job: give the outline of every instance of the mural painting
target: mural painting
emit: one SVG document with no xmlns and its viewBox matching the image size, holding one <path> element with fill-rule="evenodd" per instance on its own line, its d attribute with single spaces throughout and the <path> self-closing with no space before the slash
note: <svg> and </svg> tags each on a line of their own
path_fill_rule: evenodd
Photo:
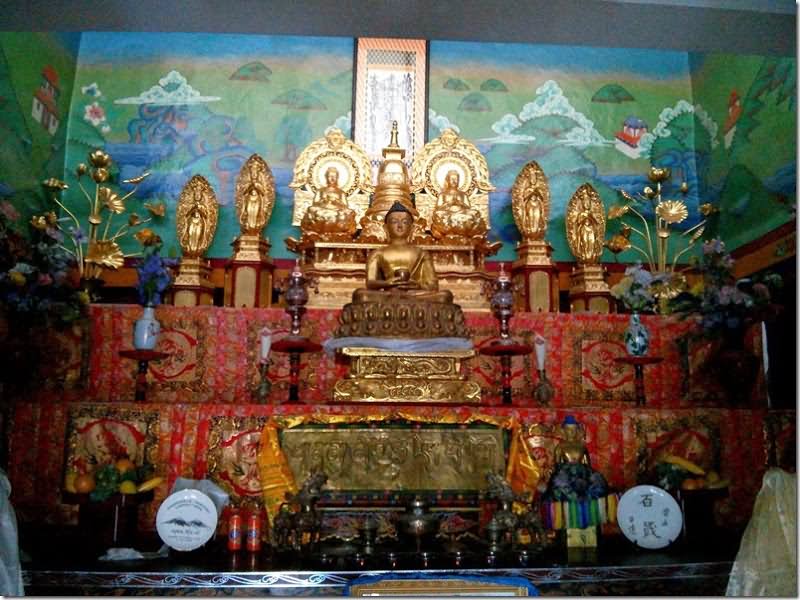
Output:
<svg viewBox="0 0 800 600">
<path fill-rule="evenodd" d="M 151 174 L 135 194 L 141 202 L 166 202 L 168 217 L 153 229 L 165 240 L 165 247 L 174 254 L 180 251 L 175 239 L 174 207 L 181 189 L 193 174 L 202 174 L 213 184 L 220 206 L 220 222 L 208 256 L 230 257 L 230 244 L 239 231 L 233 204 L 235 177 L 250 154 L 259 153 L 269 164 L 276 179 L 278 195 L 275 213 L 264 234 L 273 242 L 272 257 L 291 257 L 281 241 L 291 233 L 291 191 L 287 188 L 298 152 L 351 110 L 353 39 L 256 36 L 117 33 L 83 33 L 71 110 L 67 158 L 68 169 L 82 161 L 91 147 L 101 146 L 113 156 L 122 180 L 148 170 Z M 134 242 L 123 251 L 137 250 Z"/>
<path fill-rule="evenodd" d="M 698 205 L 709 201 L 724 209 L 707 234 L 722 234 L 734 248 L 793 218 L 781 204 L 795 184 L 794 95 L 796 63 L 795 59 L 706 55 L 648 50 L 459 42 L 432 42 L 430 54 L 430 92 L 429 137 L 436 137 L 444 127 L 454 127 L 486 154 L 496 191 L 491 194 L 493 237 L 505 243 L 497 258 L 514 260 L 514 244 L 520 239 L 510 211 L 510 186 L 525 163 L 536 159 L 548 177 L 552 192 L 552 211 L 547 238 L 554 247 L 555 260 L 572 261 L 565 239 L 564 212 L 568 199 L 581 184 L 588 182 L 599 192 L 607 208 L 617 202 L 616 188 L 635 194 L 648 185 L 646 174 L 649 164 L 670 167 L 673 175 L 664 193 L 678 196 L 681 182 L 688 182 L 687 204 L 690 216 L 684 223 L 687 228 L 699 222 Z M 730 88 L 722 93 L 725 83 L 740 82 L 748 87 L 738 112 L 749 115 L 747 133 L 730 134 Z M 771 144 L 781 144 L 781 151 L 770 155 L 759 151 L 746 137 L 757 127 L 772 135 Z M 732 196 L 758 193 L 763 187 L 767 190 L 748 205 L 741 196 L 737 205 Z M 617 257 L 624 262 L 634 262 L 637 256 L 631 250 Z M 607 250 L 601 260 L 614 260 Z"/>
</svg>

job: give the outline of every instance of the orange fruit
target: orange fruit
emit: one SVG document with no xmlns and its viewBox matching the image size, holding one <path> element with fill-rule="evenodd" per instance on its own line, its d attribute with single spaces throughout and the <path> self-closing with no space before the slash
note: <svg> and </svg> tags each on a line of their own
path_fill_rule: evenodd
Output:
<svg viewBox="0 0 800 600">
<path fill-rule="evenodd" d="M 79 474 L 75 479 L 74 484 L 74 488 L 77 493 L 90 493 L 95 489 L 96 485 L 94 477 L 92 474 Z"/>
<path fill-rule="evenodd" d="M 136 469 L 136 464 L 128 458 L 121 458 L 116 461 L 115 466 L 119 473 L 123 474 L 129 471 Z"/>
<path fill-rule="evenodd" d="M 122 494 L 133 494 L 137 493 L 137 487 L 135 483 L 129 480 L 127 480 L 122 482 L 119 486 L 119 492 Z"/>
</svg>

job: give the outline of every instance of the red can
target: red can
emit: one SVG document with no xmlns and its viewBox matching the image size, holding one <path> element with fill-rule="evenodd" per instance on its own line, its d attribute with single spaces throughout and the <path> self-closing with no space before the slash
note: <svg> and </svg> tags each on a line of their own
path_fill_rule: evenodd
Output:
<svg viewBox="0 0 800 600">
<path fill-rule="evenodd" d="M 251 512 L 248 517 L 246 535 L 246 549 L 250 552 L 257 552 L 261 550 L 261 520 L 259 512 Z"/>
<path fill-rule="evenodd" d="M 231 513 L 229 520 L 228 533 L 228 550 L 234 552 L 240 550 L 242 546 L 242 516 L 236 511 Z"/>
</svg>

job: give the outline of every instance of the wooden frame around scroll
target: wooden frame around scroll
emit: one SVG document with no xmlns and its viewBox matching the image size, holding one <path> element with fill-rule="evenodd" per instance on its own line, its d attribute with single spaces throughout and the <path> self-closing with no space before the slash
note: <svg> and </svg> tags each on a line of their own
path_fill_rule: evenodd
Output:
<svg viewBox="0 0 800 600">
<path fill-rule="evenodd" d="M 399 145 L 406 149 L 406 160 L 410 163 L 415 153 L 421 149 L 425 142 L 426 120 L 426 100 L 427 42 L 423 40 L 379 38 L 359 38 L 357 42 L 354 141 L 367 152 L 374 166 L 379 165 L 382 148 L 389 144 L 392 120 L 398 121 Z M 388 85 L 389 79 L 398 76 L 411 85 L 410 99 L 404 106 L 397 105 L 393 107 L 376 104 L 378 96 L 373 90 L 380 84 Z"/>
</svg>

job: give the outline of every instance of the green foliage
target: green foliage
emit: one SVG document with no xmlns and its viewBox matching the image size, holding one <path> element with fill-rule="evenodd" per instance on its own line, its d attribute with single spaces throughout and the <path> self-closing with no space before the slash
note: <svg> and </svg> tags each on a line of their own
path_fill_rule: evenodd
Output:
<svg viewBox="0 0 800 600">
<path fill-rule="evenodd" d="M 488 79 L 482 83 L 480 87 L 480 91 L 501 92 L 509 92 L 508 87 L 501 81 L 497 79 Z"/>
<path fill-rule="evenodd" d="M 277 97 L 270 103 L 280 105 L 285 105 L 289 108 L 296 110 L 326 110 L 327 108 L 320 100 L 308 92 L 298 89 L 292 89 Z"/>
<path fill-rule="evenodd" d="M 457 78 L 449 78 L 443 85 L 444 89 L 455 91 L 468 91 L 470 88 L 468 84 L 462 80 Z"/>
<path fill-rule="evenodd" d="M 489 100 L 482 94 L 478 92 L 472 92 L 464 97 L 461 101 L 457 109 L 461 111 L 478 112 L 488 112 L 492 110 Z"/>
<path fill-rule="evenodd" d="M 244 65 L 238 69 L 230 77 L 231 80 L 237 80 L 254 81 L 269 82 L 269 77 L 272 73 L 271 69 L 259 61 L 254 61 Z"/>
<path fill-rule="evenodd" d="M 619 103 L 623 102 L 634 101 L 634 98 L 624 87 L 619 84 L 614 83 L 612 84 L 608 84 L 599 89 L 591 98 L 591 102 L 610 103 Z"/>
</svg>

